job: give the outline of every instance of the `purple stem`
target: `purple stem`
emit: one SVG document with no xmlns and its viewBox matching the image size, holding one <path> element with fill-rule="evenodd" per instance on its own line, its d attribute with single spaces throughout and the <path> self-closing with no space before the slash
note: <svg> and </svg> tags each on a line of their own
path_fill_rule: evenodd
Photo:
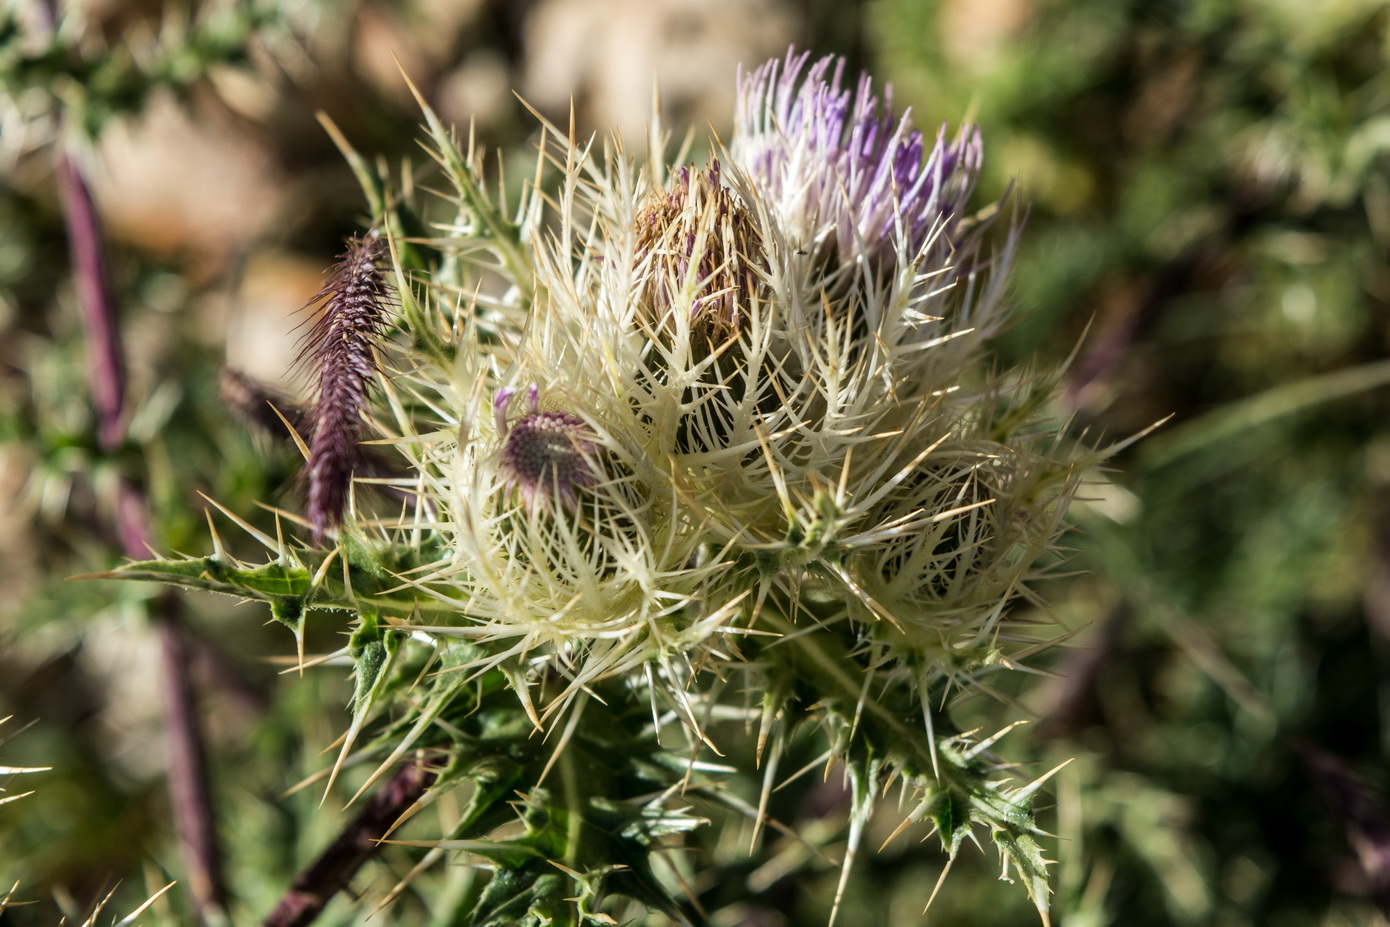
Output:
<svg viewBox="0 0 1390 927">
<path fill-rule="evenodd" d="M 100 225 L 90 191 L 74 161 L 64 153 L 57 168 L 64 209 L 66 228 L 73 260 L 78 300 L 87 333 L 93 395 L 98 415 L 100 447 L 109 452 L 118 448 L 124 437 L 123 408 L 126 381 L 119 331 L 119 322 L 106 268 Z M 142 548 L 137 556 L 146 556 Z"/>
<path fill-rule="evenodd" d="M 174 819 L 199 919 L 205 922 L 212 911 L 225 911 L 227 901 L 207 779 L 206 757 L 196 705 L 188 671 L 193 655 L 187 628 L 179 613 L 177 599 L 170 591 L 161 596 L 158 627 L 161 641 L 161 664 L 165 722 L 169 733 L 169 793 Z"/>
<path fill-rule="evenodd" d="M 164 713 L 169 735 L 169 790 L 175 829 L 178 833 L 192 890 L 195 916 L 199 924 L 225 909 L 226 893 L 221 871 L 201 730 L 188 673 L 187 633 L 171 595 L 164 595 L 153 614 L 161 636 Z M 64 152 L 58 164 L 58 177 L 78 297 L 86 331 L 100 447 L 108 453 L 118 450 L 125 439 L 124 405 L 126 383 L 118 315 L 107 272 L 100 224 L 91 192 L 76 163 Z M 116 523 L 125 554 L 137 559 L 149 557 L 150 535 L 147 499 L 141 487 L 123 476 L 116 489 Z"/>
<path fill-rule="evenodd" d="M 346 887 L 354 874 L 379 848 L 381 839 L 398 819 L 416 803 L 436 778 L 435 773 L 413 763 L 401 769 L 375 794 L 368 805 L 333 842 L 308 869 L 302 872 L 274 910 L 263 922 L 262 927 L 303 927 L 313 922 L 335 894 Z"/>
</svg>

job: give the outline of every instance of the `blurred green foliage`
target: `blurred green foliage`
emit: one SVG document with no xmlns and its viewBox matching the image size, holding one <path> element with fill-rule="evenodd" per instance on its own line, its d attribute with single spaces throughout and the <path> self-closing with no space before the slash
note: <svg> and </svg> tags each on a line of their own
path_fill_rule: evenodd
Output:
<svg viewBox="0 0 1390 927">
<path fill-rule="evenodd" d="M 1063 924 L 1364 924 L 1386 909 L 1385 831 L 1387 654 L 1386 521 L 1390 252 L 1390 7 L 1381 2 L 1296 4 L 1277 2 L 1128 3 L 1097 0 L 991 4 L 994 22 L 970 24 L 964 5 L 886 0 L 873 6 L 873 36 L 884 74 L 917 113 L 939 118 L 973 109 L 989 143 L 990 194 L 1016 183 L 1016 196 L 1032 207 L 1015 291 L 1029 316 L 1004 340 L 1014 357 L 1065 353 L 1089 325 L 1062 408 L 1093 435 L 1126 436 L 1169 414 L 1173 420 L 1118 459 L 1096 505 L 1079 510 L 1075 566 L 1087 573 L 1052 590 L 1052 606 L 1082 626 L 1078 651 L 1053 667 L 1064 675 L 1038 707 L 1037 744 L 1048 756 L 1081 756 L 1058 791 L 1061 871 L 1056 911 Z M 1332 777 L 1312 758 L 1325 750 L 1347 777 Z"/>
</svg>

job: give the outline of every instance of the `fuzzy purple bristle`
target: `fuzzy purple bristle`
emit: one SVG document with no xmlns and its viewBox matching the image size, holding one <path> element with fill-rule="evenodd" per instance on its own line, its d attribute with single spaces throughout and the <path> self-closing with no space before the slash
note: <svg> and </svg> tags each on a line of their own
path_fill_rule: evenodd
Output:
<svg viewBox="0 0 1390 927">
<path fill-rule="evenodd" d="M 326 531 L 341 524 L 352 479 L 361 457 L 362 412 L 378 369 L 375 345 L 388 325 L 394 303 L 393 294 L 378 265 L 381 240 L 375 233 L 352 239 L 324 286 L 305 308 L 320 307 L 320 316 L 304 339 L 300 364 L 317 377 L 317 397 L 310 416 L 310 453 L 306 468 L 308 491 L 306 514 L 316 543 L 320 543 Z"/>
</svg>

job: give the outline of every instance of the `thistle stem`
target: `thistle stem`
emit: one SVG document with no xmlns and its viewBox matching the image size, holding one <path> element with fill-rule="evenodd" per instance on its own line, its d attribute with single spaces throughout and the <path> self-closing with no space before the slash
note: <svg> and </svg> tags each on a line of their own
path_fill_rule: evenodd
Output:
<svg viewBox="0 0 1390 927">
<path fill-rule="evenodd" d="M 368 805 L 339 835 L 310 867 L 301 873 L 274 910 L 264 921 L 262 927 L 302 927 L 313 922 L 336 893 L 345 888 L 354 874 L 380 848 L 379 840 L 405 811 L 416 803 L 436 778 L 435 773 L 413 763 L 398 771 L 376 794 Z"/>
<path fill-rule="evenodd" d="M 66 229 L 73 260 L 78 301 L 86 330 L 93 396 L 98 414 L 98 435 L 102 450 L 114 451 L 125 437 L 122 416 L 126 381 L 115 303 L 109 283 L 99 221 L 90 191 L 74 161 L 65 153 L 60 160 L 58 172 Z"/>
<path fill-rule="evenodd" d="M 207 777 L 202 734 L 189 680 L 186 637 L 173 597 L 165 594 L 152 614 L 159 628 L 162 652 L 161 669 L 165 719 L 169 733 L 169 790 L 175 829 L 178 833 L 192 889 L 194 913 L 198 922 L 222 921 L 226 898 Z M 77 164 L 64 152 L 58 165 L 58 178 L 78 297 L 86 331 L 100 448 L 111 454 L 125 441 L 124 409 L 126 381 L 117 310 L 107 271 L 102 235 L 94 200 Z M 148 556 L 150 538 L 147 499 L 141 487 L 123 476 L 116 488 L 116 525 L 125 554 L 138 559 Z"/>
</svg>

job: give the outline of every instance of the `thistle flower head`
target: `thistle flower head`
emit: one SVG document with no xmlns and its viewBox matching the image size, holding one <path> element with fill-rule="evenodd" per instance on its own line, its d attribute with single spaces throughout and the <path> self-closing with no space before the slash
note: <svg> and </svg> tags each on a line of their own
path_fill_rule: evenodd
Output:
<svg viewBox="0 0 1390 927">
<path fill-rule="evenodd" d="M 511 388 L 499 390 L 493 400 L 498 434 L 503 436 L 499 456 L 499 466 L 504 492 L 517 492 L 528 511 L 556 497 L 572 511 L 578 504 L 576 491 L 593 487 L 597 480 L 592 456 L 597 452 L 594 436 L 581 418 L 565 411 L 540 411 L 538 386 L 533 383 L 526 390 L 526 415 L 509 424 L 505 413 L 516 391 Z"/>
<path fill-rule="evenodd" d="M 981 661 L 1000 648 L 1001 628 L 1008 624 L 1007 604 L 1026 590 L 1038 562 L 1061 529 L 1060 520 L 1076 488 L 1074 461 L 1041 449 L 978 440 L 944 444 L 866 517 L 876 540 L 851 554 L 847 569 L 868 600 L 895 620 L 877 623 L 881 639 L 892 641 L 892 656 L 932 675 L 956 676 L 961 662 Z"/>
<path fill-rule="evenodd" d="M 761 734 L 785 745 L 808 717 L 828 728 L 828 749 L 851 769 L 859 834 L 880 786 L 899 774 L 923 790 L 923 808 L 960 808 L 936 823 L 952 855 L 972 823 L 985 824 L 1045 910 L 1045 867 L 1026 808 L 1037 782 L 1001 803 L 983 745 L 935 735 L 947 688 L 1035 650 L 1007 613 L 1057 539 L 1086 455 L 1052 439 L 1037 412 L 1056 382 L 1028 370 L 994 373 L 985 346 L 1008 313 L 1003 294 L 1016 236 L 986 256 L 987 222 L 961 221 L 982 159 L 976 130 L 931 143 L 864 77 L 847 89 L 842 60 L 789 53 L 741 78 L 735 136 L 705 168 L 669 168 L 655 152 L 645 173 L 614 145 L 605 158 L 549 125 L 534 181 L 510 215 L 483 191 L 481 163 L 427 113 L 439 161 L 455 188 L 456 220 L 420 246 L 441 249 L 437 261 L 405 269 L 429 283 L 403 299 L 400 373 L 384 384 L 396 444 L 413 464 L 413 512 L 385 528 L 392 565 L 348 583 L 360 559 L 346 558 L 338 606 L 359 609 L 363 633 L 417 641 L 466 638 L 456 666 L 474 680 L 499 667 L 533 722 L 604 689 L 587 711 L 613 713 L 633 691 L 650 692 L 656 732 L 671 707 L 701 743 L 715 744 L 700 726 L 749 715 L 728 693 L 764 692 Z M 310 515 L 316 540 L 342 516 L 391 301 L 372 237 L 352 244 L 318 299 L 325 311 L 308 338 L 305 363 L 317 374 L 318 400 L 311 414 Z M 434 701 L 410 729 L 423 732 L 455 707 Z M 383 666 L 358 660 L 358 681 L 369 693 Z M 309 590 L 320 597 L 336 570 L 322 567 Z M 560 168 L 558 189 L 539 190 L 550 166 Z M 577 707 L 555 749 L 579 728 Z"/>
<path fill-rule="evenodd" d="M 861 256 L 876 264 L 901 251 L 911 260 L 931 238 L 958 218 L 972 190 L 982 160 L 979 131 L 972 126 L 948 143 L 944 125 L 929 150 L 923 133 L 912 128 L 909 113 L 897 118 L 892 111 L 891 87 L 885 87 L 881 101 L 867 75 L 861 76 L 854 91 L 843 85 L 844 60 L 826 56 L 806 69 L 810 53 L 789 51 L 784 61 L 772 60 L 740 79 L 731 152 L 786 219 L 789 237 L 802 247 L 819 252 L 832 243 L 836 259 L 852 262 Z"/>
<path fill-rule="evenodd" d="M 590 371 L 552 364 L 550 382 L 486 391 L 494 374 L 474 369 L 475 384 L 457 406 L 440 409 L 459 418 L 457 425 L 420 438 L 425 493 L 436 506 L 443 550 L 440 559 L 421 568 L 410 582 L 425 595 L 456 605 L 468 639 L 492 643 L 499 656 L 483 658 L 481 666 L 521 655 L 532 668 L 552 670 L 571 684 L 552 693 L 545 706 L 556 711 L 592 682 L 642 665 L 655 654 L 672 648 L 683 652 L 695 639 L 717 634 L 723 616 L 699 615 L 703 603 L 699 591 L 717 564 L 701 563 L 700 536 L 680 519 L 673 492 L 645 454 L 641 434 L 621 404 L 606 402 Z M 541 370 L 524 366 L 514 375 L 523 381 Z"/>
</svg>

